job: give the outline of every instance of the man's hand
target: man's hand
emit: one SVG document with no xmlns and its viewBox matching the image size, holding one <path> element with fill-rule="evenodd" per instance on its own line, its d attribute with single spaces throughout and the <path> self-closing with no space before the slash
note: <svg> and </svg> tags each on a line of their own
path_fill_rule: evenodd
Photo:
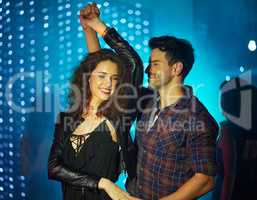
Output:
<svg viewBox="0 0 257 200">
<path fill-rule="evenodd" d="M 98 33 L 103 36 L 104 36 L 107 26 L 101 21 L 99 17 L 100 13 L 100 12 L 95 3 L 93 4 L 88 4 L 85 8 L 80 11 L 80 21 L 83 28 L 86 32 L 88 29 L 89 28 L 91 28 Z"/>
<path fill-rule="evenodd" d="M 81 25 L 83 28 L 85 30 L 89 28 L 91 27 L 89 25 L 88 27 L 88 22 L 89 24 L 91 19 L 92 20 L 95 18 L 99 18 L 100 14 L 100 12 L 96 4 L 94 3 L 92 4 L 88 4 L 87 6 L 80 10 L 80 21 Z"/>
</svg>

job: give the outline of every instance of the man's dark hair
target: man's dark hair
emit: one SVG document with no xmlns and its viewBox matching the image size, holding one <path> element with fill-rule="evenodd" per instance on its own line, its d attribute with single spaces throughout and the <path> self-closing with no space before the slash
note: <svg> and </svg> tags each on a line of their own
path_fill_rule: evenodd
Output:
<svg viewBox="0 0 257 200">
<path fill-rule="evenodd" d="M 183 79 L 185 78 L 191 69 L 194 63 L 195 58 L 194 57 L 194 50 L 190 42 L 186 40 L 177 38 L 172 36 L 160 36 L 162 37 L 157 37 L 151 38 L 149 42 L 149 46 L 152 50 L 156 48 L 160 49 L 162 51 L 166 52 L 166 57 L 168 60 L 169 65 L 173 64 L 179 61 L 183 63 L 183 70 L 182 75 Z"/>
</svg>

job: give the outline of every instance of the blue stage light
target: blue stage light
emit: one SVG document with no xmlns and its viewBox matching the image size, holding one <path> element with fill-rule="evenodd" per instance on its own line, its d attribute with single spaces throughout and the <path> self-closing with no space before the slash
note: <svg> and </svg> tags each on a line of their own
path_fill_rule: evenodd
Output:
<svg viewBox="0 0 257 200">
<path fill-rule="evenodd" d="M 121 18 L 120 21 L 122 24 L 126 23 L 126 19 L 125 18 Z"/>
<path fill-rule="evenodd" d="M 135 12 L 131 9 L 129 9 L 128 12 L 129 15 L 131 15 Z"/>
<path fill-rule="evenodd" d="M 107 1 L 103 3 L 104 8 L 105 7 L 108 7 L 110 5 L 109 2 L 108 3 Z"/>
<path fill-rule="evenodd" d="M 68 2 L 65 6 L 66 9 L 69 9 L 71 6 L 70 2 L 69 4 Z"/>
<path fill-rule="evenodd" d="M 128 32 L 122 32 L 121 35 L 122 37 L 126 38 L 128 34 L 126 33 Z"/>
<path fill-rule="evenodd" d="M 130 22 L 128 24 L 128 28 L 133 28 L 134 26 L 134 24 Z"/>
<path fill-rule="evenodd" d="M 242 66 L 240 66 L 240 72 L 244 72 L 244 67 Z"/>
<path fill-rule="evenodd" d="M 248 44 L 248 49 L 251 51 L 255 51 L 256 49 L 256 41 L 254 40 L 250 40 Z"/>
<path fill-rule="evenodd" d="M 227 75 L 225 79 L 227 80 L 225 81 L 229 81 L 230 80 L 230 76 Z"/>
<path fill-rule="evenodd" d="M 18 13 L 21 15 L 25 14 L 24 13 L 24 10 L 22 10 Z"/>
<path fill-rule="evenodd" d="M 117 20 L 113 20 L 112 23 L 112 25 L 116 26 L 118 23 L 118 21 Z"/>
<path fill-rule="evenodd" d="M 141 45 L 140 44 L 136 44 L 135 47 L 136 49 L 140 50 L 141 49 Z"/>
</svg>

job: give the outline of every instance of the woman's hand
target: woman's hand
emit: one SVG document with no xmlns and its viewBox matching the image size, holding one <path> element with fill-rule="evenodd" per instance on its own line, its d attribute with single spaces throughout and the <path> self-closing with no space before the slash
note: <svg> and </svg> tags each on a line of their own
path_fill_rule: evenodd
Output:
<svg viewBox="0 0 257 200">
<path fill-rule="evenodd" d="M 98 185 L 99 189 L 103 189 L 113 200 L 140 200 L 140 199 L 130 196 L 129 194 L 121 189 L 115 184 L 109 180 L 104 178 L 100 179 L 100 180 Z"/>
<path fill-rule="evenodd" d="M 103 36 L 107 27 L 99 18 L 100 12 L 95 3 L 91 4 L 89 4 L 84 8 L 81 10 L 80 11 L 80 22 L 84 30 L 86 31 L 90 28 L 91 28 L 95 31 L 99 33 L 99 34 Z"/>
<path fill-rule="evenodd" d="M 88 4 L 87 6 L 80 10 L 80 23 L 84 30 L 90 29 L 90 26 L 88 26 L 89 20 L 91 20 L 95 18 L 99 18 L 100 14 L 100 12 L 96 4 L 94 3 L 92 4 Z"/>
</svg>

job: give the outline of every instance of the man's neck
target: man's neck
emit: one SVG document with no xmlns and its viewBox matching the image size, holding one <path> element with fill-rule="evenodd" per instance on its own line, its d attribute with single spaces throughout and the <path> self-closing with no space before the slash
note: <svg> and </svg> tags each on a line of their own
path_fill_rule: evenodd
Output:
<svg viewBox="0 0 257 200">
<path fill-rule="evenodd" d="M 160 96 L 160 108 L 162 109 L 173 104 L 177 102 L 178 100 L 179 99 L 184 96 L 184 86 L 182 82 L 172 82 L 166 85 L 161 88 L 160 88 L 159 92 Z"/>
</svg>

